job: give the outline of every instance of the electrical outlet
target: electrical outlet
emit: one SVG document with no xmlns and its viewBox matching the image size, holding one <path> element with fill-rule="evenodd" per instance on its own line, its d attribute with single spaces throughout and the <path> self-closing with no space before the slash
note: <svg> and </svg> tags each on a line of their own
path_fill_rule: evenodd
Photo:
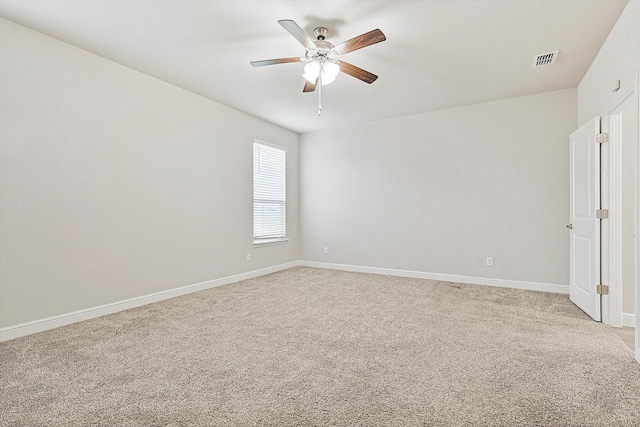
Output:
<svg viewBox="0 0 640 427">
<path fill-rule="evenodd" d="M 251 262 L 252 260 L 252 256 L 251 254 L 247 254 L 246 259 L 247 262 Z"/>
<path fill-rule="evenodd" d="M 326 256 L 328 253 L 328 247 L 324 247 L 323 250 L 323 252 Z"/>
<path fill-rule="evenodd" d="M 487 257 L 486 260 L 486 266 L 491 267 L 493 267 L 493 257 Z"/>
</svg>

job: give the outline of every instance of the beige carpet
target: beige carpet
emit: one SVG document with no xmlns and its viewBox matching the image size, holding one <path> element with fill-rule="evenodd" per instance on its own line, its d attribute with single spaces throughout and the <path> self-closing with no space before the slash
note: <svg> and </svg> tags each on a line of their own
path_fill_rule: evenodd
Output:
<svg viewBox="0 0 640 427">
<path fill-rule="evenodd" d="M 591 321 L 562 295 L 306 268 L 294 269 L 158 303 L 0 344 L 1 385 L 0 426 L 106 425 L 145 426 L 291 426 L 296 425 L 431 426 L 640 426 L 640 365 L 634 361 L 632 352 L 607 326 Z"/>
</svg>

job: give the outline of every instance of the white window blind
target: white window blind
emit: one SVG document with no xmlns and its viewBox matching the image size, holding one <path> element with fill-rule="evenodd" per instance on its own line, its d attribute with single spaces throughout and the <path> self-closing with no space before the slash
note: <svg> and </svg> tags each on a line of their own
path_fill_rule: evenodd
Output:
<svg viewBox="0 0 640 427">
<path fill-rule="evenodd" d="M 285 180 L 286 154 L 285 150 L 261 143 L 253 142 L 253 178 L 254 192 L 253 225 L 254 242 L 259 243 L 267 240 L 282 239 L 286 238 L 286 201 L 285 197 L 286 191 Z"/>
</svg>

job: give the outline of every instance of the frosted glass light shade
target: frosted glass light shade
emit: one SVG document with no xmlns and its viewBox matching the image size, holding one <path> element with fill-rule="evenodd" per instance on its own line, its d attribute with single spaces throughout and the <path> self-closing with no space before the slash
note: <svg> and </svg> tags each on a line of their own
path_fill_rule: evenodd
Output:
<svg viewBox="0 0 640 427">
<path fill-rule="evenodd" d="M 320 73 L 321 67 L 318 62 L 313 61 L 305 65 L 303 77 L 311 83 L 315 84 L 317 80 Z"/>
<path fill-rule="evenodd" d="M 326 85 L 332 83 L 336 78 L 340 70 L 340 68 L 338 64 L 331 62 L 325 62 L 322 67 L 322 85 Z"/>
<path fill-rule="evenodd" d="M 322 74 L 322 85 L 326 85 L 332 83 L 336 78 L 340 71 L 340 66 L 336 63 L 327 61 L 327 62 L 320 63 L 315 61 L 313 61 L 305 65 L 303 77 L 311 83 L 315 84 L 321 72 Z"/>
</svg>

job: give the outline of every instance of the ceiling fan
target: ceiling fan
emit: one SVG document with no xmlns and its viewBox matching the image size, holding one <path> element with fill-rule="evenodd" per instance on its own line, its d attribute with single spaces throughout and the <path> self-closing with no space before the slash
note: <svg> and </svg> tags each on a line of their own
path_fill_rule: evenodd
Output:
<svg viewBox="0 0 640 427">
<path fill-rule="evenodd" d="M 325 40 L 329 30 L 324 27 L 318 27 L 313 30 L 317 40 L 312 39 L 294 20 L 280 20 L 277 22 L 305 47 L 305 56 L 254 61 L 250 64 L 255 67 L 287 63 L 302 62 L 306 63 L 303 76 L 306 81 L 302 92 L 313 92 L 318 87 L 332 83 L 340 72 L 350 75 L 369 84 L 374 83 L 378 76 L 344 61 L 339 58 L 348 53 L 386 40 L 385 36 L 380 29 L 373 30 L 334 46 L 333 44 Z M 319 99 L 321 99 L 321 89 L 319 89 Z M 319 116 L 321 111 L 321 106 L 319 102 Z"/>
</svg>

